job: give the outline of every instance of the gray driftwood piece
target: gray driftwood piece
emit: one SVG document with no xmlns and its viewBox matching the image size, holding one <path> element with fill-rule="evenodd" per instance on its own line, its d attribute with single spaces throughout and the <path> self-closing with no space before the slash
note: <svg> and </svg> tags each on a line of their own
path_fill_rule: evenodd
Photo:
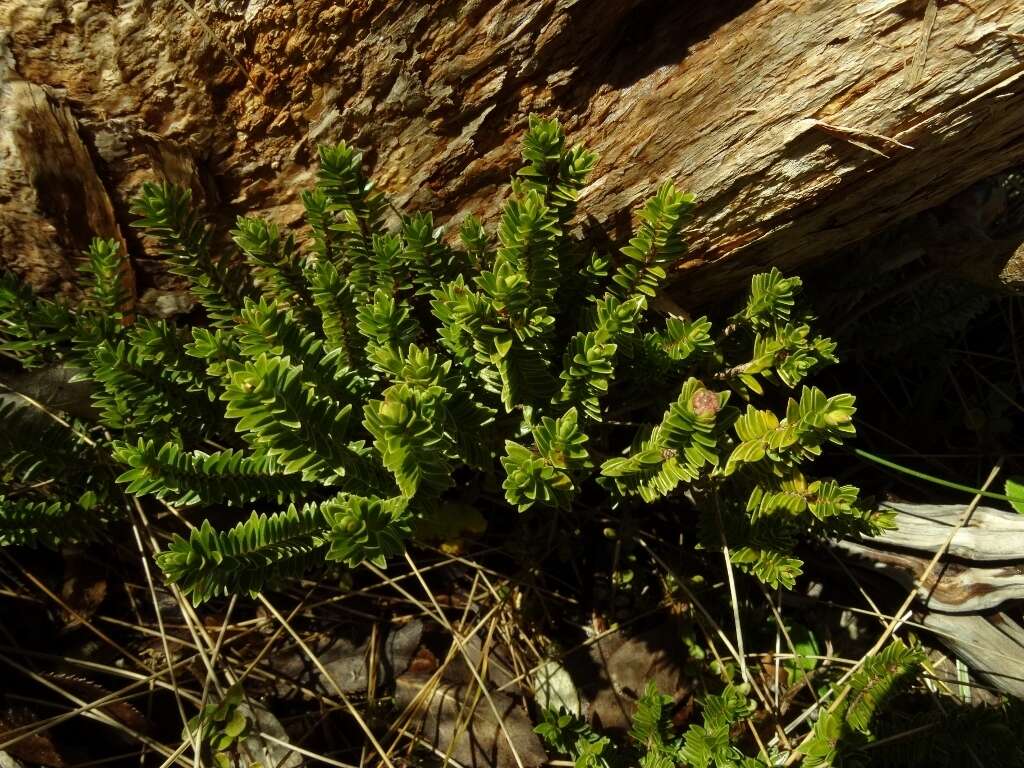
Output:
<svg viewBox="0 0 1024 768">
<path fill-rule="evenodd" d="M 963 527 L 957 530 L 943 559 L 924 583 L 918 583 L 935 552 L 941 548 L 966 511 L 963 505 L 925 505 L 889 504 L 896 513 L 897 529 L 872 539 L 837 542 L 838 548 L 851 556 L 854 561 L 889 576 L 909 589 L 917 583 L 919 597 L 929 610 L 950 613 L 968 613 L 995 609 L 1009 600 L 1024 599 L 1024 516 L 987 507 L 978 507 Z"/>
<path fill-rule="evenodd" d="M 969 520 L 955 535 L 947 553 L 954 557 L 977 562 L 1024 560 L 1024 516 L 993 508 L 978 506 L 971 515 Z M 898 528 L 875 540 L 889 545 L 933 553 L 943 545 L 951 530 L 957 526 L 966 510 L 966 505 L 938 505 L 889 503 L 888 507 L 896 512 Z"/>
<path fill-rule="evenodd" d="M 1024 698 L 1024 627 L 1004 613 L 956 615 L 933 612 L 920 617 L 920 623 L 935 632 L 937 637 L 978 676 L 996 688 L 1018 698 Z"/>
<path fill-rule="evenodd" d="M 965 505 L 889 504 L 896 513 L 897 529 L 876 538 L 856 542 L 839 540 L 836 545 L 854 564 L 880 572 L 909 590 L 917 584 L 920 623 L 934 631 L 937 637 L 979 676 L 1002 691 L 1024 698 L 1024 629 L 1009 613 L 998 610 L 1007 601 L 1024 599 L 1024 516 L 992 508 L 978 507 L 954 537 L 943 559 L 924 583 L 919 581 L 936 551 L 940 550 L 967 510 Z"/>
</svg>

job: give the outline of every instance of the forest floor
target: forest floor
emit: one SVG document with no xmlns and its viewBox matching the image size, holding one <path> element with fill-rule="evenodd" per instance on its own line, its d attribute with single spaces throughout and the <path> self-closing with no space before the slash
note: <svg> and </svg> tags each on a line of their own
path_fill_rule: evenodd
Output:
<svg viewBox="0 0 1024 768">
<path fill-rule="evenodd" d="M 564 756 L 548 755 L 533 728 L 543 707 L 585 713 L 606 734 L 623 739 L 644 687 L 651 681 L 672 700 L 674 724 L 683 728 L 695 714 L 697 702 L 723 678 L 746 679 L 761 714 L 738 739 L 749 753 L 790 747 L 827 696 L 827 683 L 855 665 L 883 631 L 917 632 L 929 650 L 917 697 L 893 721 L 892 740 L 914 740 L 914 707 L 927 710 L 920 697 L 941 696 L 947 710 L 996 701 L 1001 692 L 954 657 L 938 633 L 924 627 L 921 602 L 901 616 L 908 590 L 824 547 L 803 552 L 808 568 L 793 592 L 772 591 L 726 567 L 720 555 L 692 548 L 698 537 L 692 515 L 677 503 L 658 505 L 642 519 L 607 519 L 570 531 L 549 514 L 516 528 L 493 521 L 435 547 L 416 546 L 384 572 L 370 564 L 335 583 L 296 581 L 280 592 L 213 601 L 199 609 L 163 584 L 150 563 L 164 530 L 179 525 L 170 511 L 138 508 L 130 524 L 115 527 L 101 545 L 53 552 L 10 550 L 0 553 L 0 750 L 21 763 L 53 766 L 195 764 L 196 759 L 292 768 L 301 764 L 518 766 L 569 765 Z M 1002 489 L 1004 479 L 1024 470 L 1022 357 L 1017 329 L 1024 326 L 1024 303 L 994 296 L 939 277 L 844 325 L 835 321 L 849 315 L 820 311 L 839 335 L 845 363 L 831 372 L 837 387 L 858 393 L 858 447 L 908 467 L 969 486 Z M 882 499 L 969 504 L 971 496 L 845 452 L 824 457 L 834 473 Z M 183 737 L 184 723 L 201 711 L 225 747 L 193 747 Z M 818 290 L 812 277 L 809 292 L 821 302 L 843 301 L 832 288 Z M 951 321 L 939 328 L 936 312 Z"/>
</svg>

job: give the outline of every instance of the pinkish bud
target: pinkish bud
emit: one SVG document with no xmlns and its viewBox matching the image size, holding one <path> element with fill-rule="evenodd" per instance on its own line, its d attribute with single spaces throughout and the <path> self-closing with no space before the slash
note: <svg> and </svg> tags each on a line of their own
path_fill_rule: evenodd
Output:
<svg viewBox="0 0 1024 768">
<path fill-rule="evenodd" d="M 701 417 L 713 416 L 719 411 L 720 407 L 718 394 L 708 389 L 702 388 L 695 393 L 691 400 L 691 407 L 694 413 Z"/>
</svg>

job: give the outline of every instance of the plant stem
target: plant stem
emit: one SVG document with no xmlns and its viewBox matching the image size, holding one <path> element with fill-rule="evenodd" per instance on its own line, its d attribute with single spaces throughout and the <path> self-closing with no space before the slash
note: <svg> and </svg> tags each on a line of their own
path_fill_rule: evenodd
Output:
<svg viewBox="0 0 1024 768">
<path fill-rule="evenodd" d="M 924 473 L 878 456 L 862 449 L 852 448 L 852 452 L 859 457 L 892 469 L 909 476 L 951 489 L 982 496 L 982 497 L 1011 502 L 1024 500 L 1003 494 L 982 490 L 966 485 L 957 483 Z"/>
</svg>

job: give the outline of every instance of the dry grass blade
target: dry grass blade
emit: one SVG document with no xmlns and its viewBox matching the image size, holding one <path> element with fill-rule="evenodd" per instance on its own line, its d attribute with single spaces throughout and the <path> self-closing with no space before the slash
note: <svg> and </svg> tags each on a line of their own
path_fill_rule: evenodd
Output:
<svg viewBox="0 0 1024 768">
<path fill-rule="evenodd" d="M 468 668 L 498 723 L 511 751 L 513 757 L 518 768 L 525 768 L 524 763 L 513 740 L 512 736 L 505 722 L 505 717 L 499 710 L 487 688 L 483 678 L 466 652 L 464 642 L 457 632 L 447 620 L 436 599 L 410 555 L 405 551 L 405 557 L 416 576 L 421 586 L 434 607 L 442 624 L 450 633 L 453 641 L 466 659 Z"/>
<path fill-rule="evenodd" d="M 744 637 L 739 603 L 729 547 L 726 538 L 717 496 L 715 500 L 715 511 L 719 534 L 728 582 L 736 636 L 736 640 L 742 680 L 746 683 L 750 681 L 750 676 L 746 663 L 746 656 L 744 646 Z"/>
<path fill-rule="evenodd" d="M 389 730 L 402 733 L 405 724 L 422 715 L 428 708 L 432 696 L 442 683 L 449 667 L 459 657 L 464 659 L 469 670 L 475 672 L 475 663 L 466 651 L 464 646 L 453 641 L 444 660 L 432 674 L 425 679 L 421 677 L 416 682 L 415 696 L 406 696 L 403 711 Z M 462 635 L 465 643 L 474 638 L 481 629 L 489 623 L 500 608 L 500 603 L 495 605 L 472 627 Z M 441 756 L 446 755 L 446 750 L 438 750 L 436 743 L 430 746 Z M 455 744 L 456 739 L 452 737 L 451 744 Z M 464 710 L 460 710 L 459 716 L 464 715 Z M 392 743 L 392 750 L 398 741 Z M 464 614 L 462 627 L 466 618 Z M 415 600 L 411 595 L 410 599 Z"/>
<path fill-rule="evenodd" d="M 185 750 L 189 747 L 189 741 L 183 741 L 175 750 L 168 755 L 166 759 L 159 768 L 167 768 L 177 762 L 180 756 L 184 754 Z M 200 765 L 195 768 L 202 768 Z"/>
<path fill-rule="evenodd" d="M 408 677 L 398 679 L 396 698 L 399 704 L 409 705 L 426 689 L 427 695 L 422 703 L 419 734 L 422 739 L 444 753 L 446 758 L 468 766 L 488 766 L 492 768 L 509 768 L 520 763 L 535 767 L 545 762 L 547 758 L 532 730 L 533 725 L 526 713 L 506 694 L 489 693 L 490 700 L 494 705 L 496 713 L 483 700 L 483 691 L 476 686 L 432 680 L 423 681 Z"/>
<path fill-rule="evenodd" d="M 0 389 L 21 398 L 33 408 L 37 409 L 51 419 L 75 434 L 80 439 L 91 447 L 96 447 L 97 443 L 86 435 L 80 431 L 75 429 L 73 425 L 52 411 L 43 404 L 31 397 L 13 388 L 0 381 Z"/>
<path fill-rule="evenodd" d="M 152 603 L 153 610 L 158 624 L 160 638 L 169 676 L 174 693 L 175 700 L 182 726 L 186 726 L 189 719 L 186 714 L 182 703 L 174 670 L 173 658 L 170 651 L 159 603 L 149 567 L 149 559 L 144 548 L 137 521 L 132 519 L 132 529 Z M 192 745 L 195 755 L 199 752 L 198 747 L 200 734 L 191 734 Z M 141 506 L 137 499 L 133 499 L 134 504 L 141 515 Z"/>
<path fill-rule="evenodd" d="M 722 628 L 702 603 L 686 585 L 684 578 L 677 577 L 675 581 L 677 586 L 713 630 L 715 635 L 720 639 L 737 665 L 742 667 L 743 663 L 739 653 Z M 641 537 L 636 540 L 667 573 L 675 575 L 674 571 Z M 752 690 L 765 707 L 770 707 L 769 701 L 765 693 L 752 677 L 748 680 Z"/>
<path fill-rule="evenodd" d="M 371 565 L 366 566 L 426 615 L 444 628 L 453 641 L 441 666 L 429 676 L 407 675 L 398 680 L 399 703 L 406 707 L 392 728 L 395 734 L 412 736 L 403 725 L 418 717 L 431 735 L 421 741 L 451 763 L 518 765 L 537 765 L 546 759 L 528 720 L 508 696 L 494 695 L 488 690 L 486 680 L 497 615 L 506 601 L 490 583 L 481 569 L 477 568 L 457 626 L 447 619 L 437 599 L 422 576 L 427 569 L 419 568 L 407 554 L 410 567 L 427 595 L 431 605 L 425 605 L 393 579 Z M 495 603 L 476 624 L 467 630 L 466 625 L 482 581 Z M 462 659 L 465 663 L 458 683 L 448 679 L 447 672 L 455 659 Z M 470 645 L 483 627 L 488 627 L 487 638 L 470 649 Z M 460 679 L 466 671 L 474 683 L 468 686 Z M 512 673 L 502 667 L 501 677 L 511 677 Z M 528 753 L 527 759 L 522 756 L 524 748 Z"/>
<path fill-rule="evenodd" d="M 346 694 L 330 675 L 317 657 L 294 629 L 266 597 L 261 594 L 258 599 L 293 638 L 299 647 L 324 677 L 329 681 L 344 703 L 346 708 L 370 742 L 385 765 L 389 768 L 395 768 L 384 749 L 357 709 Z"/>
<path fill-rule="evenodd" d="M 305 608 L 309 597 L 312 593 L 312 588 L 301 601 L 300 600 L 289 614 L 284 624 L 279 622 L 278 627 L 266 642 L 258 653 L 249 663 L 239 676 L 237 682 L 241 682 L 254 672 L 276 642 L 285 632 L 287 627 L 295 616 Z"/>
<path fill-rule="evenodd" d="M 488 638 L 492 637 L 498 614 L 503 604 L 498 602 L 468 630 L 459 630 L 461 644 L 453 641 L 444 660 L 432 674 L 407 674 L 397 679 L 396 700 L 404 709 L 390 730 L 401 736 L 413 738 L 452 765 L 485 766 L 492 768 L 514 768 L 517 757 L 530 768 L 546 763 L 546 756 L 524 711 L 508 695 L 488 691 L 480 681 L 487 676 L 489 642 L 487 640 L 470 650 L 470 646 L 484 627 L 488 627 Z M 464 661 L 465 665 L 455 672 L 450 671 L 455 661 Z M 417 733 L 413 733 L 405 726 L 418 721 Z M 489 698 L 491 703 L 482 705 L 481 698 Z M 478 647 L 479 659 L 473 658 Z M 464 679 L 468 671 L 472 680 Z"/>
<path fill-rule="evenodd" d="M 101 630 L 96 627 L 89 619 L 83 616 L 52 591 L 40 580 L 7 554 L 3 553 L 8 562 L 45 595 L 78 621 L 101 640 L 143 670 L 148 669 L 143 661 L 136 655 L 111 638 Z"/>
<path fill-rule="evenodd" d="M 122 732 L 144 745 L 166 756 L 172 755 L 172 751 L 163 744 L 135 730 L 100 712 L 91 711 L 97 707 L 88 703 L 44 677 L 21 665 L 4 655 L 0 655 L 0 660 L 9 666 L 25 675 L 37 683 L 57 693 L 82 708 L 81 715 L 104 724 Z M 193 768 L 193 762 L 178 756 L 174 761 L 188 768 Z"/>
<path fill-rule="evenodd" d="M 195 649 L 208 674 L 216 680 L 216 674 L 209 658 L 204 648 L 204 640 L 206 648 L 212 650 L 215 644 L 213 640 L 205 630 L 201 621 L 189 601 L 175 584 L 169 584 L 170 589 L 187 628 L 195 644 Z M 150 545 L 154 557 L 160 550 L 143 506 L 139 503 L 137 498 L 133 498 L 136 513 Z M 228 680 L 233 682 L 229 670 L 225 670 Z"/>
<path fill-rule="evenodd" d="M 326 756 L 284 741 L 270 734 L 263 732 L 259 732 L 259 736 L 276 745 L 293 752 L 310 758 L 318 762 L 333 766 L 337 768 L 359 768 L 349 763 L 344 763 L 333 759 Z"/>
<path fill-rule="evenodd" d="M 655 607 L 631 617 L 623 622 L 610 626 L 562 652 L 555 660 L 562 660 L 574 653 L 589 647 L 635 623 L 663 611 L 671 604 L 667 601 Z M 541 670 L 545 662 L 541 661 L 520 673 L 512 679 L 498 686 L 496 690 L 500 691 L 525 681 L 532 675 Z"/>
<path fill-rule="evenodd" d="M 7 645 L 0 645 L 0 652 L 53 661 L 87 670 L 99 672 L 109 675 L 129 679 L 141 685 L 154 686 L 162 688 L 169 691 L 177 689 L 183 698 L 188 699 L 197 705 L 201 699 L 194 695 L 187 689 L 162 679 L 163 675 L 167 674 L 167 670 L 146 675 L 119 667 L 67 656 L 57 656 L 50 654 Z M 194 662 L 197 657 L 193 655 L 176 661 L 173 668 L 186 667 Z M 115 692 L 121 694 L 127 694 L 134 686 Z"/>
<path fill-rule="evenodd" d="M 886 621 L 894 621 L 900 618 L 884 612 L 877 614 L 873 611 L 852 606 L 842 604 L 827 600 L 819 600 L 820 605 L 862 615 L 874 617 L 880 617 Z M 951 639 L 959 639 L 925 624 L 908 619 L 899 623 L 905 626 L 924 631 L 940 637 L 947 637 Z M 1008 661 L 1019 662 L 1019 654 L 1010 655 L 1001 653 L 998 649 L 990 648 L 971 642 L 965 641 L 964 645 L 973 646 L 992 653 L 996 655 L 1000 655 Z M 787 732 L 791 732 L 791 728 L 787 727 Z"/>
</svg>

